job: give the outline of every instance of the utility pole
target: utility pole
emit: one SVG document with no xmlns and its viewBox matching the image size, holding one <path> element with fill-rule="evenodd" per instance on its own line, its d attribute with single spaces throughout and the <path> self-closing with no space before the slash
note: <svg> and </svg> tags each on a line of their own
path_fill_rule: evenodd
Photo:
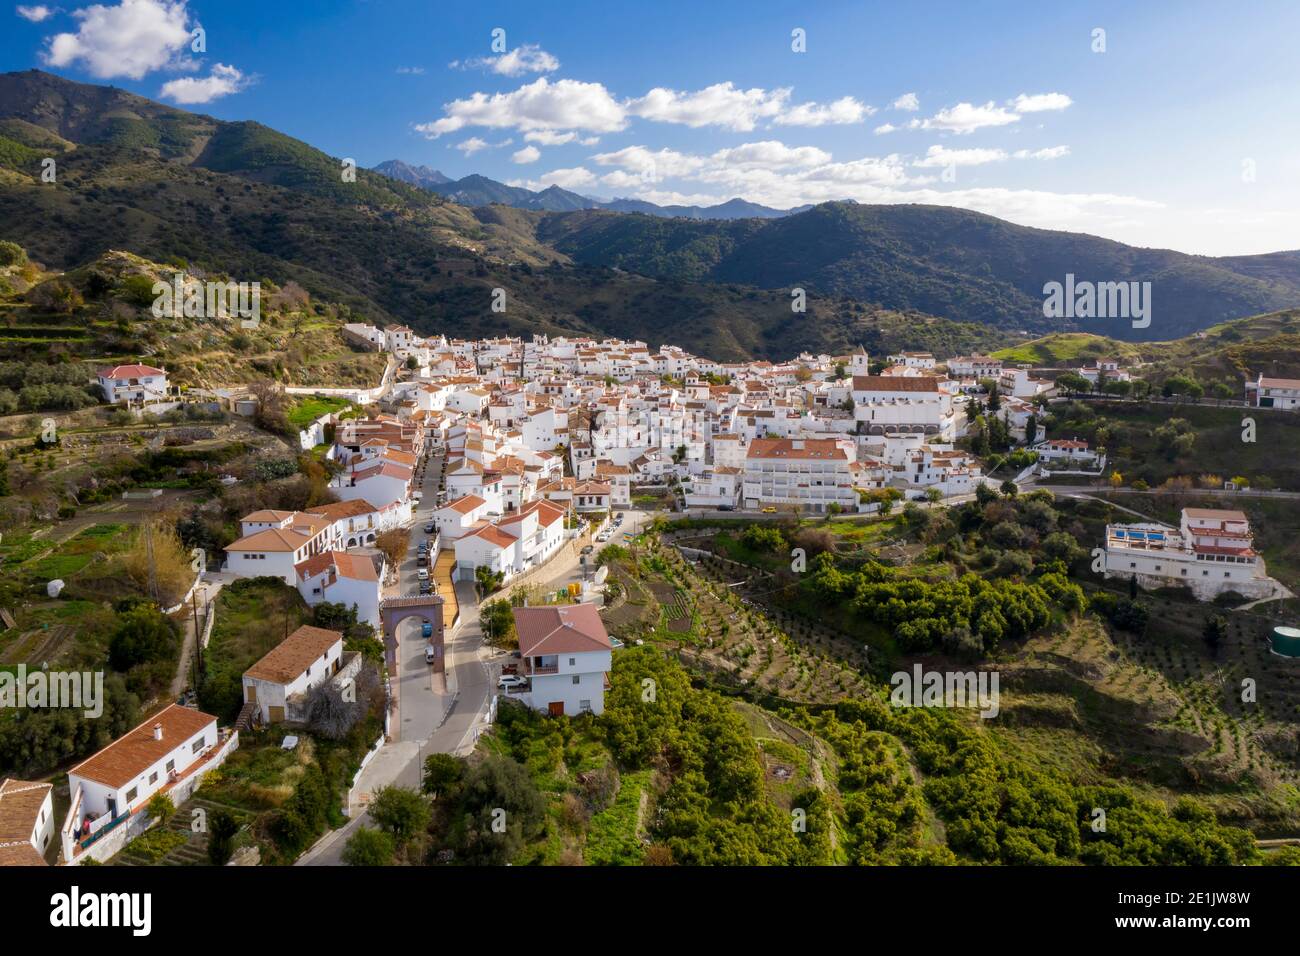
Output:
<svg viewBox="0 0 1300 956">
<path fill-rule="evenodd" d="M 148 586 L 150 595 L 156 603 L 159 599 L 153 543 L 153 525 L 150 521 L 145 527 L 147 564 L 148 570 Z"/>
</svg>

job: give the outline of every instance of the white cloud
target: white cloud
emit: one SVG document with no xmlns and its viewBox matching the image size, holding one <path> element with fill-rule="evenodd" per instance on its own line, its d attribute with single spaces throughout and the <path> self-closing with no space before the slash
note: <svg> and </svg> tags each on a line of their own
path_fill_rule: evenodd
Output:
<svg viewBox="0 0 1300 956">
<path fill-rule="evenodd" d="M 894 109 L 906 111 L 914 111 L 919 109 L 919 100 L 916 92 L 909 92 L 901 95 L 893 101 L 892 106 Z"/>
<path fill-rule="evenodd" d="M 445 116 L 435 121 L 417 125 L 415 129 L 432 139 L 468 126 L 511 127 L 524 131 L 578 129 L 599 132 L 610 132 L 622 129 L 626 123 L 625 110 L 601 84 L 563 79 L 552 83 L 543 77 L 510 93 L 486 94 L 477 91 L 469 98 L 452 101 L 444 106 Z"/>
<path fill-rule="evenodd" d="M 450 65 L 454 68 L 484 68 L 499 75 L 514 77 L 530 73 L 550 73 L 561 67 L 558 59 L 535 44 L 527 44 L 496 56 L 477 58 L 465 61 L 455 61 Z"/>
<path fill-rule="evenodd" d="M 538 130 L 529 132 L 524 135 L 524 140 L 547 146 L 556 146 L 565 144 L 573 141 L 577 138 L 577 134 L 572 132 L 558 132 L 550 130 Z"/>
<path fill-rule="evenodd" d="M 1062 110 L 1073 104 L 1071 98 L 1065 94 L 1053 92 L 1049 93 L 1032 95 L 1020 94 L 1008 104 L 1018 113 L 1027 113 Z"/>
<path fill-rule="evenodd" d="M 991 126 L 996 127 L 1018 122 L 1021 117 L 990 101 L 982 106 L 977 106 L 967 102 L 959 103 L 955 106 L 941 110 L 932 117 L 921 122 L 921 128 L 942 130 L 960 134 L 966 134 L 978 129 Z"/>
<path fill-rule="evenodd" d="M 837 200 L 890 204 L 916 203 L 958 206 L 1027 225 L 1103 233 L 1162 205 L 1134 196 L 1101 193 L 1065 193 L 1007 188 L 956 188 L 941 184 L 939 176 L 909 174 L 909 169 L 973 165 L 1023 159 L 1048 159 L 1069 154 L 1066 146 L 1011 152 L 999 149 L 950 149 L 932 146 L 924 158 L 913 162 L 898 154 L 800 165 L 813 157 L 806 147 L 789 147 L 779 143 L 758 142 L 721 150 L 707 157 L 637 146 L 592 157 L 599 165 L 617 167 L 599 176 L 598 187 L 618 195 L 664 204 L 713 205 L 735 196 L 780 209 Z M 558 171 L 528 185 L 539 189 L 563 174 L 561 185 L 591 187 L 586 169 Z"/>
<path fill-rule="evenodd" d="M 711 160 L 722 165 L 740 168 L 801 168 L 825 164 L 831 161 L 831 155 L 824 150 L 814 147 L 790 147 L 778 141 L 761 141 L 721 150 L 712 155 Z"/>
<path fill-rule="evenodd" d="M 878 135 L 884 135 L 895 131 L 899 128 L 890 123 L 885 123 L 875 128 L 873 132 Z"/>
<path fill-rule="evenodd" d="M 1069 147 L 1064 145 L 1054 147 L 1031 150 L 1024 149 L 1018 150 L 1013 154 L 1014 158 L 1019 159 L 1052 160 L 1069 155 Z"/>
<path fill-rule="evenodd" d="M 621 170 L 615 170 L 600 177 L 601 184 L 616 189 L 639 189 L 645 185 L 647 181 L 645 177 Z"/>
<path fill-rule="evenodd" d="M 163 85 L 159 95 L 184 105 L 205 104 L 224 96 L 239 92 L 247 87 L 253 81 L 235 67 L 218 63 L 214 65 L 208 77 L 185 77 L 169 81 Z"/>
<path fill-rule="evenodd" d="M 33 23 L 40 23 L 52 16 L 54 12 L 50 7 L 43 5 L 34 5 L 30 6 L 20 5 L 16 7 L 17 15 Z"/>
<path fill-rule="evenodd" d="M 680 124 L 692 127 L 717 126 L 743 132 L 752 130 L 760 119 L 772 119 L 783 111 L 790 95 L 789 88 L 770 91 L 757 88 L 742 91 L 729 82 L 724 82 L 693 92 L 680 92 L 660 87 L 650 90 L 644 97 L 627 102 L 627 109 L 630 114 L 661 122 Z"/>
<path fill-rule="evenodd" d="M 471 137 L 459 143 L 454 147 L 459 150 L 467 157 L 489 146 L 487 142 L 478 137 Z"/>
<path fill-rule="evenodd" d="M 425 72 L 425 68 L 418 66 L 401 66 L 396 69 L 396 73 L 400 75 L 423 75 Z"/>
<path fill-rule="evenodd" d="M 865 157 L 849 162 L 833 163 L 818 167 L 800 175 L 796 181 L 807 183 L 831 183 L 843 186 L 901 186 L 906 184 L 907 179 L 901 157 L 895 154 L 884 157 Z"/>
<path fill-rule="evenodd" d="M 584 167 L 556 169 L 541 175 L 538 179 L 526 181 L 523 185 L 527 188 L 535 190 L 541 190 L 554 185 L 564 189 L 575 189 L 596 183 L 596 176 Z"/>
<path fill-rule="evenodd" d="M 930 146 L 925 157 L 914 162 L 913 166 L 927 168 L 931 167 L 970 166 L 1003 161 L 1007 159 L 1007 153 L 1001 149 L 978 148 L 953 150 L 939 145 Z"/>
<path fill-rule="evenodd" d="M 593 161 L 602 166 L 615 166 L 642 176 L 658 179 L 687 176 L 697 172 L 705 166 L 705 161 L 702 157 L 685 154 L 665 148 L 656 152 L 640 145 L 627 147 L 615 152 L 599 154 L 592 157 Z"/>
<path fill-rule="evenodd" d="M 534 146 L 529 145 L 513 153 L 511 158 L 513 163 L 520 164 L 525 164 L 537 161 L 541 157 L 541 152 Z"/>
<path fill-rule="evenodd" d="M 778 125 L 801 126 L 815 127 L 825 125 L 842 125 L 860 122 L 877 111 L 874 108 L 861 102 L 850 96 L 846 96 L 827 104 L 807 103 L 798 105 L 777 115 L 773 122 Z"/>
<path fill-rule="evenodd" d="M 91 75 L 103 79 L 123 76 L 137 80 L 152 71 L 168 68 L 192 68 L 196 65 L 188 56 L 191 34 L 185 0 L 122 0 L 117 6 L 93 5 L 72 13 L 80 22 L 77 33 L 61 33 L 47 39 L 47 50 L 42 54 L 45 64 L 56 67 L 68 67 L 80 61 Z"/>
</svg>

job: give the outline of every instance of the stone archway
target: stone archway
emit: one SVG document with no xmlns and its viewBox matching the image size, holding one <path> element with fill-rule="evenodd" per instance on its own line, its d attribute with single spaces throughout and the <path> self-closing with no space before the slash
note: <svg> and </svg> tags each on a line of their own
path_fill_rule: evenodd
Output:
<svg viewBox="0 0 1300 956">
<path fill-rule="evenodd" d="M 397 630 L 401 623 L 409 618 L 415 617 L 431 622 L 433 632 L 429 641 L 435 652 L 435 660 L 432 666 L 435 673 L 441 674 L 445 672 L 445 660 L 443 610 L 444 600 L 439 594 L 395 597 L 383 600 L 380 605 L 380 613 L 386 652 L 390 669 L 396 670 L 397 656 Z"/>
</svg>

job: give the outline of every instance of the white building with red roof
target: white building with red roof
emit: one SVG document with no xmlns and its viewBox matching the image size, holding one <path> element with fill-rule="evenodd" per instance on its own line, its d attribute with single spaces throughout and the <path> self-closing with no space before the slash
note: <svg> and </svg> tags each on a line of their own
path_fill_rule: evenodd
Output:
<svg viewBox="0 0 1300 956">
<path fill-rule="evenodd" d="M 297 512 L 262 510 L 245 516 L 241 521 L 243 536 L 224 548 L 226 555 L 226 570 L 242 577 L 277 576 L 290 585 L 296 585 L 296 566 L 307 559 L 330 550 L 332 543 L 332 522 L 322 515 Z"/>
<path fill-rule="evenodd" d="M 339 674 L 343 667 L 344 641 L 340 632 L 303 624 L 246 671 L 242 679 L 244 702 L 256 706 L 261 723 L 275 723 L 300 717 L 301 705 L 309 691 Z"/>
<path fill-rule="evenodd" d="M 311 607 L 327 602 L 356 608 L 358 621 L 368 623 L 377 629 L 380 625 L 379 605 L 381 601 L 384 559 L 378 554 L 329 551 L 312 557 L 295 565 L 296 585 L 305 602 Z"/>
<path fill-rule="evenodd" d="M 97 372 L 97 381 L 109 404 L 145 403 L 167 400 L 169 390 L 166 370 L 142 364 L 129 364 L 103 368 Z"/>
<path fill-rule="evenodd" d="M 1293 410 L 1300 407 L 1300 379 L 1269 377 L 1260 374 L 1255 382 L 1246 382 L 1246 401 L 1256 407 L 1275 408 Z"/>
<path fill-rule="evenodd" d="M 433 513 L 433 521 L 444 547 L 448 547 L 480 522 L 486 521 L 490 507 L 487 500 L 477 495 L 470 494 L 457 497 Z"/>
<path fill-rule="evenodd" d="M 109 828 L 128 823 L 129 818 L 143 810 L 155 794 L 167 791 L 177 806 L 190 796 L 204 774 L 220 765 L 237 743 L 237 737 L 218 731 L 217 717 L 173 703 L 71 769 L 67 777 L 71 803 L 63 829 L 65 858 L 74 861 Z M 131 838 L 138 834 L 136 826 L 127 828 Z"/>
<path fill-rule="evenodd" d="M 1282 590 L 1280 585 L 1267 575 L 1263 560 L 1253 547 L 1253 536 L 1247 516 L 1239 510 L 1187 508 L 1182 511 L 1179 528 L 1153 523 L 1114 524 L 1106 526 L 1105 574 L 1108 578 L 1136 578 L 1138 585 L 1148 589 L 1185 586 L 1200 600 L 1209 601 L 1224 593 L 1233 592 L 1249 599 L 1270 598 Z"/>
<path fill-rule="evenodd" d="M 604 708 L 604 694 L 612 661 L 612 645 L 597 608 L 591 604 L 513 608 L 513 613 L 521 657 L 520 674 L 529 680 L 528 689 L 511 695 L 536 709 L 552 715 L 601 714 Z"/>
<path fill-rule="evenodd" d="M 53 787 L 51 783 L 4 778 L 0 780 L 0 866 L 41 866 L 46 864 L 46 855 L 56 830 L 52 798 Z"/>
<path fill-rule="evenodd" d="M 753 439 L 748 448 L 742 486 L 744 507 L 751 509 L 766 506 L 778 507 L 792 505 L 814 512 L 825 512 L 832 503 L 845 510 L 856 510 L 859 499 L 854 487 L 854 475 L 851 465 L 856 459 L 856 450 L 852 440 L 820 439 L 761 439 Z"/>
</svg>

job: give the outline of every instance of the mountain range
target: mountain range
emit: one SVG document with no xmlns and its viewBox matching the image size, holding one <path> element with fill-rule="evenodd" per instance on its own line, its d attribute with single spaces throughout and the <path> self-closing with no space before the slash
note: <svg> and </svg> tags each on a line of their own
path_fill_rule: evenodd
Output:
<svg viewBox="0 0 1300 956">
<path fill-rule="evenodd" d="M 862 344 L 873 350 L 910 346 L 944 352 L 1011 345 L 1030 334 L 1085 330 L 1128 340 L 1174 338 L 1225 320 L 1294 306 L 1300 299 L 1300 253 L 1214 258 L 1132 247 L 1091 236 L 1018 226 L 986 215 L 950 207 L 829 203 L 771 218 L 702 219 L 660 212 L 588 207 L 592 200 L 554 187 L 536 194 L 477 176 L 451 182 L 433 169 L 393 163 L 349 177 L 342 161 L 260 123 L 225 121 L 173 108 L 115 88 L 83 84 L 33 70 L 0 75 L 0 234 L 48 265 L 69 269 L 115 249 L 233 276 L 298 281 L 314 294 L 374 321 L 403 321 L 420 331 L 467 336 L 529 333 L 612 335 L 677 344 L 720 359 L 783 358 L 802 350 L 837 352 Z M 1150 329 L 1133 330 L 1128 322 L 1048 319 L 1042 315 L 1042 285 L 1069 272 L 1082 279 L 1153 282 L 1153 319 Z M 792 289 L 807 290 L 807 312 L 792 311 Z M 45 158 L 57 160 L 56 183 L 41 180 Z M 494 289 L 507 290 L 505 313 L 490 309 Z"/>
<path fill-rule="evenodd" d="M 737 198 L 712 206 L 659 205 L 639 199 L 621 198 L 605 201 L 581 195 L 554 185 L 539 191 L 509 185 L 474 173 L 456 181 L 426 166 L 409 164 L 400 160 L 390 160 L 373 167 L 374 172 L 432 191 L 462 205 L 477 207 L 497 203 L 521 209 L 556 212 L 590 209 L 603 209 L 615 212 L 637 212 L 649 215 L 709 220 L 728 220 L 746 218 L 776 218 L 807 209 L 779 210 Z"/>
</svg>

